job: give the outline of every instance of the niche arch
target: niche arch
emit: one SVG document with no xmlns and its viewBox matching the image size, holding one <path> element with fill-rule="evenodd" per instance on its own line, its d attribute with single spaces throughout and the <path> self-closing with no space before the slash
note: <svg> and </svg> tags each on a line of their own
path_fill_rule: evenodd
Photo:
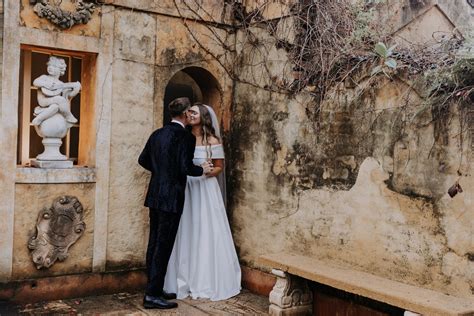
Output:
<svg viewBox="0 0 474 316">
<path fill-rule="evenodd" d="M 193 67 L 187 67 L 175 73 L 168 82 L 166 86 L 163 102 L 163 125 L 169 123 L 171 120 L 168 109 L 168 104 L 177 97 L 188 97 L 192 103 L 197 102 L 201 102 L 210 106 L 213 108 L 218 118 L 221 125 L 224 108 L 223 103 L 223 95 L 221 86 L 215 76 L 207 70 L 201 67 L 191 66 Z"/>
</svg>

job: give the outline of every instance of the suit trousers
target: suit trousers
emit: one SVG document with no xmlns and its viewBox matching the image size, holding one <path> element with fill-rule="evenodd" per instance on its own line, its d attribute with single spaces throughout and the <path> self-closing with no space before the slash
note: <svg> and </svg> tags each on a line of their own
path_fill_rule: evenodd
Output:
<svg viewBox="0 0 474 316">
<path fill-rule="evenodd" d="M 150 208 L 149 216 L 150 218 L 150 226 L 149 239 L 146 257 L 147 275 L 148 279 L 145 294 L 152 296 L 160 296 L 163 290 L 164 282 L 168 264 L 172 251 L 178 230 L 181 213 L 162 212 L 156 209 Z"/>
</svg>

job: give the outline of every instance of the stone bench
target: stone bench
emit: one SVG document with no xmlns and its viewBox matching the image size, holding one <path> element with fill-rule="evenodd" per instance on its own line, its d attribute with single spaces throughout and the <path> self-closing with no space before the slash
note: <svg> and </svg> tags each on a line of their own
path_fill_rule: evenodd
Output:
<svg viewBox="0 0 474 316">
<path fill-rule="evenodd" d="M 452 296 L 391 280 L 364 272 L 332 266 L 313 258 L 297 255 L 280 253 L 262 256 L 257 260 L 259 264 L 273 269 L 272 273 L 277 276 L 277 281 L 270 295 L 270 303 L 269 314 L 274 315 L 307 315 L 312 313 L 312 294 L 305 280 L 310 280 L 333 288 L 381 302 L 407 310 L 404 315 L 416 315 L 416 313 L 424 315 L 474 315 L 474 300 Z"/>
</svg>

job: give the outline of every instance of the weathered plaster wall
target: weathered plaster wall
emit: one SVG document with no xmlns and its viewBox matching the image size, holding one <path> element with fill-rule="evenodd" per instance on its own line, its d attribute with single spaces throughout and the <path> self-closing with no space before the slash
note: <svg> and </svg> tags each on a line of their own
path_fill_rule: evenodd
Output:
<svg viewBox="0 0 474 316">
<path fill-rule="evenodd" d="M 157 13 L 161 15 L 172 16 L 176 17 L 181 16 L 192 19 L 196 18 L 196 14 L 198 11 L 201 18 L 206 21 L 211 21 L 219 23 L 225 23 L 229 24 L 232 22 L 230 12 L 221 0 L 212 0 L 196 2 L 192 1 L 186 1 L 180 2 L 172 0 L 107 0 L 104 2 L 112 4 L 117 7 L 125 8 L 143 11 L 151 13 Z"/>
<path fill-rule="evenodd" d="M 246 86 L 237 85 L 236 94 L 238 123 L 234 121 L 235 133 L 241 134 L 233 140 L 234 157 L 231 181 L 235 189 L 232 193 L 233 227 L 241 261 L 254 266 L 258 255 L 282 251 L 292 251 L 361 269 L 390 278 L 462 296 L 470 296 L 474 271 L 472 230 L 474 226 L 472 192 L 473 176 L 461 177 L 460 183 L 466 191 L 452 199 L 445 192 L 456 179 L 456 170 L 460 152 L 457 144 L 452 144 L 451 150 L 458 154 L 446 159 L 429 159 L 428 155 L 433 141 L 432 127 L 420 132 L 411 131 L 405 145 L 391 141 L 386 145 L 383 139 L 393 137 L 387 132 L 388 124 L 397 120 L 396 114 L 388 116 L 389 120 L 376 122 L 375 137 L 368 135 L 364 138 L 338 131 L 336 126 L 345 126 L 344 120 L 356 125 L 357 118 L 324 109 L 329 131 L 311 129 L 312 122 L 305 116 L 305 108 L 295 100 L 281 100 Z M 323 138 L 330 143 L 344 145 L 337 149 L 331 149 L 331 144 L 324 144 Z M 440 163 L 450 165 L 442 172 L 437 172 Z M 411 148 L 401 155 L 398 146 Z M 276 112 L 283 102 L 289 109 Z M 416 190 L 431 198 L 416 197 Z M 451 139 L 459 129 L 455 127 L 449 133 Z M 357 177 L 354 185 L 351 179 L 353 175 Z M 470 168 L 463 162 L 464 171 Z M 379 101 L 389 104 L 386 98 Z M 320 146 L 321 152 L 313 151 Z"/>
<path fill-rule="evenodd" d="M 275 48 L 273 39 L 262 29 L 252 28 L 263 48 L 242 48 L 242 78 L 250 81 L 255 74 L 263 74 L 257 82 L 261 89 L 242 82 L 236 82 L 234 112 L 231 137 L 232 142 L 231 205 L 234 236 L 241 260 L 251 266 L 258 266 L 257 259 L 262 254 L 284 251 L 294 252 L 412 284 L 464 297 L 472 297 L 474 285 L 473 239 L 474 215 L 471 141 L 468 130 L 461 130 L 457 111 L 453 108 L 445 125 L 430 123 L 432 116 L 429 111 L 414 117 L 421 105 L 420 92 L 412 89 L 409 83 L 365 76 L 358 78 L 354 86 L 341 86 L 333 90 L 319 107 L 312 99 L 309 90 L 290 96 L 262 89 L 285 79 L 286 52 Z M 447 194 L 447 189 L 458 179 L 465 191 L 452 199 Z M 251 65 L 268 65 L 269 72 L 251 67 Z"/>
<path fill-rule="evenodd" d="M 4 1 L 3 11 L 4 13 L 2 54 L 3 59 L 2 64 L 2 97 L 0 116 L 0 137 L 3 155 L 0 156 L 0 182 L 1 186 L 0 195 L 0 239 L 0 281 L 7 280 L 11 277 L 12 269 L 14 210 L 15 191 L 14 174 L 14 168 L 16 160 L 15 154 L 16 150 L 16 132 L 18 127 L 16 118 L 17 116 L 16 106 L 17 102 L 18 78 L 17 74 L 19 65 L 19 61 L 15 54 L 19 55 L 18 53 L 19 47 L 18 38 L 15 34 L 17 21 L 18 9 L 18 2 L 12 2 Z"/>
<path fill-rule="evenodd" d="M 115 10 L 113 85 L 113 102 L 112 115 L 110 177 L 110 195 L 108 211 L 107 268 L 123 268 L 141 265 L 144 259 L 144 250 L 146 239 L 147 214 L 142 206 L 143 202 L 143 193 L 147 184 L 147 178 L 137 163 L 137 158 L 153 126 L 154 64 L 154 59 L 156 20 L 155 16 L 126 10 Z"/>
<path fill-rule="evenodd" d="M 431 9 L 435 8 L 440 11 L 442 15 L 454 25 L 463 33 L 468 32 L 474 25 L 474 8 L 471 7 L 466 0 L 400 0 L 388 0 L 381 1 L 375 14 L 382 22 L 383 27 L 395 32 L 409 25 L 414 21 L 420 20 L 418 19 L 428 13 L 428 17 L 435 12 Z M 431 26 L 435 33 L 439 27 L 443 31 L 442 27 L 444 23 L 442 20 L 436 20 Z M 426 29 L 420 28 L 419 31 L 426 33 Z"/>
<path fill-rule="evenodd" d="M 2 122 L 0 132 L 2 151 L 10 153 L 2 155 L 0 173 L 0 213 L 5 220 L 0 225 L 0 280 L 6 280 L 90 271 L 97 272 L 128 269 L 144 266 L 148 227 L 148 210 L 143 207 L 144 195 L 148 181 L 148 173 L 136 164 L 138 156 L 151 132 L 162 125 L 163 99 L 167 83 L 178 71 L 195 66 L 188 74 L 202 87 L 206 102 L 215 107 L 227 132 L 229 128 L 233 83 L 224 69 L 211 55 L 218 56 L 227 62 L 232 56 L 221 47 L 220 37 L 233 44 L 233 34 L 227 32 L 230 15 L 225 5 L 219 1 L 204 3 L 205 11 L 199 13 L 203 21 L 213 21 L 213 25 L 184 19 L 196 17 L 196 4 L 183 3 L 179 8 L 171 1 L 108 1 L 96 11 L 88 24 L 61 30 L 44 19 L 37 17 L 28 1 L 7 0 L 6 8 L 8 12 L 6 48 L 7 52 L 3 59 L 8 76 L 2 76 L 2 88 L 9 88 L 2 95 L 3 105 L 0 112 Z M 64 174 L 49 173 L 39 174 L 16 166 L 15 152 L 18 133 L 18 109 L 19 53 L 21 44 L 48 47 L 54 49 L 82 51 L 98 54 L 89 72 L 96 77 L 91 80 L 95 94 L 92 98 L 96 130 L 89 135 L 96 162 L 84 169 L 63 170 Z M 48 188 L 39 196 L 44 199 L 57 197 L 55 192 L 74 192 L 84 185 L 84 191 L 94 207 L 90 209 L 88 221 L 87 251 L 81 254 L 83 248 L 73 248 L 75 255 L 56 265 L 48 272 L 36 272 L 28 256 L 25 241 L 29 236 L 28 226 L 39 210 L 31 211 L 34 216 L 29 219 L 24 211 L 26 201 L 20 197 L 27 194 L 19 189 L 30 188 L 36 199 L 42 185 Z M 73 9 L 74 1 L 65 0 L 60 4 L 65 9 Z M 202 50 L 197 39 L 211 48 L 207 51 Z"/>
<path fill-rule="evenodd" d="M 474 27 L 474 7 L 470 4 L 468 0 L 464 1 L 437 0 L 437 4 L 446 14 L 449 19 L 457 26 L 458 26 L 461 32 L 467 32 Z"/>
<path fill-rule="evenodd" d="M 395 33 L 396 41 L 402 45 L 411 45 L 414 43 L 435 43 L 440 40 L 451 35 L 455 28 L 454 24 L 450 22 L 448 18 L 443 13 L 438 6 L 434 6 L 419 16 L 416 20 L 411 22 Z"/>
<path fill-rule="evenodd" d="M 187 67 L 200 67 L 206 70 L 217 79 L 222 89 L 219 102 L 211 105 L 215 107 L 221 118 L 228 117 L 231 99 L 232 83 L 225 72 L 206 52 L 202 51 L 184 24 L 182 19 L 159 15 L 152 12 L 138 12 L 120 6 L 115 12 L 113 80 L 113 98 L 110 159 L 110 177 L 107 244 L 107 270 L 128 269 L 144 265 L 146 247 L 148 238 L 148 209 L 142 206 L 150 174 L 137 164 L 139 154 L 152 131 L 162 125 L 163 101 L 166 86 L 175 73 Z M 223 48 L 212 40 L 212 32 L 223 33 L 217 28 L 204 27 L 198 23 L 188 22 L 189 26 L 210 50 L 211 53 L 224 55 Z M 194 78 L 199 85 L 205 78 Z"/>
<path fill-rule="evenodd" d="M 3 41 L 4 21 L 3 2 L 0 2 L 0 81 L 2 77 L 3 65 Z M 1 92 L 2 87 L 1 80 L 0 82 L 0 96 L 2 91 Z M 0 109 L 1 107 L 1 97 L 0 99 Z"/>
</svg>

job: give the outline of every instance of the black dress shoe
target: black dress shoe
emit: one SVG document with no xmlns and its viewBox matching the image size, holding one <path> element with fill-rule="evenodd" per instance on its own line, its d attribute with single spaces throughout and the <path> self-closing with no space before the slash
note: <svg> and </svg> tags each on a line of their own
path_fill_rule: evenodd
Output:
<svg viewBox="0 0 474 316">
<path fill-rule="evenodd" d="M 162 295 L 161 293 L 161 297 L 167 300 L 169 300 L 176 299 L 177 297 L 176 293 L 169 293 L 163 290 Z"/>
<path fill-rule="evenodd" d="M 143 305 L 145 309 L 170 309 L 175 308 L 179 305 L 178 304 L 174 302 L 169 302 L 165 299 L 162 297 L 150 296 L 146 295 L 144 298 Z"/>
</svg>

